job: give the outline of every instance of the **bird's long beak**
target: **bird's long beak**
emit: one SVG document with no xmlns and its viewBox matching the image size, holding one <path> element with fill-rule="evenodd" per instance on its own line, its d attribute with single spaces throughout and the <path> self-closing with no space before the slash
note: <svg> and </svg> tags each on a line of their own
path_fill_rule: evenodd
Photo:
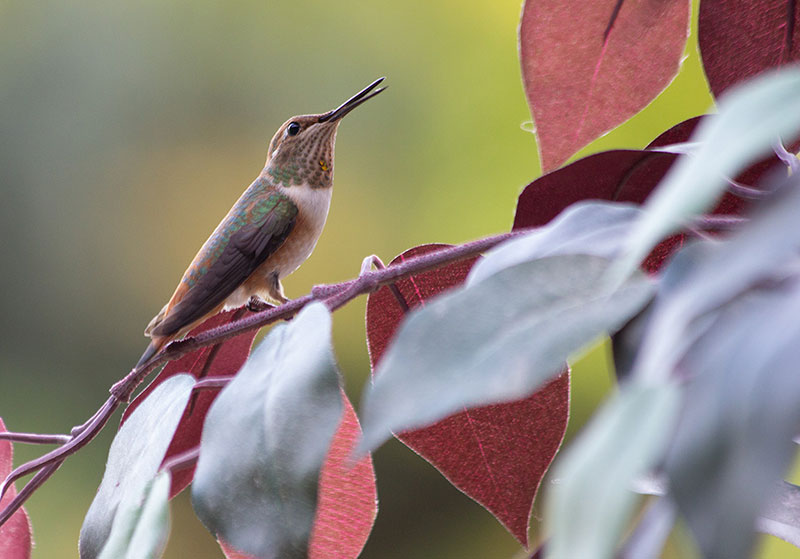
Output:
<svg viewBox="0 0 800 559">
<path fill-rule="evenodd" d="M 335 109 L 326 113 L 319 117 L 319 123 L 338 121 L 355 108 L 361 104 L 377 95 L 386 89 L 386 87 L 376 89 L 374 88 L 386 79 L 382 77 L 373 82 Z"/>
</svg>

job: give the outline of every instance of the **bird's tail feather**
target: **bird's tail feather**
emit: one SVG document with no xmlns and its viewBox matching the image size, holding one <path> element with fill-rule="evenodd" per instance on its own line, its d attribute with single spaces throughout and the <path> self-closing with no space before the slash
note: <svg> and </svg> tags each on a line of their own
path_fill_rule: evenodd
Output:
<svg viewBox="0 0 800 559">
<path fill-rule="evenodd" d="M 145 365 L 163 346 L 166 340 L 163 339 L 153 339 L 149 344 L 134 368 L 138 369 Z"/>
</svg>

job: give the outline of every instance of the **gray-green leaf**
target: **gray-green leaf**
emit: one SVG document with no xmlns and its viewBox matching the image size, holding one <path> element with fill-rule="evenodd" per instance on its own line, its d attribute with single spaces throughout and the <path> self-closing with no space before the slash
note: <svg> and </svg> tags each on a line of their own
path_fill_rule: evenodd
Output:
<svg viewBox="0 0 800 559">
<path fill-rule="evenodd" d="M 515 238 L 505 242 L 487 253 L 483 259 L 478 260 L 471 270 L 467 279 L 467 285 L 472 285 L 501 270 L 523 262 L 549 256 L 571 254 L 581 254 L 598 256 L 609 259 L 617 257 L 624 248 L 632 225 L 641 213 L 641 209 L 633 204 L 601 201 L 582 201 L 571 205 L 549 223 L 520 238 Z"/>
<path fill-rule="evenodd" d="M 700 321 L 704 315 L 734 299 L 755 285 L 767 281 L 780 281 L 800 250 L 800 228 L 796 226 L 800 211 L 800 176 L 793 176 L 785 180 L 784 187 L 755 214 L 747 225 L 724 241 L 695 243 L 680 251 L 665 269 L 648 323 L 642 327 L 641 347 L 633 367 L 635 375 L 662 377 L 670 374 L 676 362 L 703 327 Z"/>
<path fill-rule="evenodd" d="M 563 369 L 565 360 L 605 333 L 612 333 L 643 307 L 651 297 L 652 284 L 643 274 L 634 274 L 614 292 L 603 291 L 600 279 L 608 269 L 609 261 L 596 256 L 572 255 L 547 257 L 507 268 L 471 286 L 446 293 L 410 313 L 378 365 L 374 384 L 367 389 L 363 410 L 364 437 L 360 450 L 374 449 L 394 432 L 430 424 L 464 408 L 513 400 L 526 396 Z"/>
<path fill-rule="evenodd" d="M 797 373 L 797 364 L 800 360 L 800 290 L 796 286 L 790 289 L 755 290 L 731 303 L 717 313 L 712 324 L 688 352 L 680 367 L 691 380 L 687 385 L 685 406 L 666 465 L 670 490 L 705 555 L 735 558 L 751 557 L 756 519 L 769 501 L 770 491 L 787 470 L 796 452 L 792 440 L 800 423 L 800 377 Z"/>
<path fill-rule="evenodd" d="M 547 509 L 551 527 L 551 537 L 546 556 L 555 559 L 583 558 L 604 559 L 613 557 L 620 537 L 629 521 L 637 496 L 630 490 L 634 479 L 648 471 L 663 454 L 679 408 L 680 394 L 677 386 L 671 382 L 660 385 L 628 384 L 605 405 L 575 442 L 563 452 L 554 469 L 554 477 L 557 481 L 549 495 Z"/>
<path fill-rule="evenodd" d="M 169 507 L 168 503 L 171 478 L 168 472 L 161 472 L 146 488 L 142 501 L 130 502 L 125 501 L 121 502 L 113 523 L 108 539 L 98 559 L 157 559 L 161 557 L 167 542 L 169 530 Z"/>
<path fill-rule="evenodd" d="M 136 409 L 121 427 L 111 446 L 103 480 L 84 520 L 80 537 L 80 555 L 82 559 L 95 559 L 105 545 L 121 503 L 133 504 L 141 502 L 146 488 L 158 471 L 189 398 L 195 379 L 189 375 L 182 374 L 171 377 L 159 385 Z"/>
<path fill-rule="evenodd" d="M 784 67 L 779 70 L 766 73 L 733 89 L 719 101 L 719 116 L 701 122 L 691 140 L 701 143 L 694 155 L 681 157 L 643 206 L 644 213 L 633 228 L 627 253 L 610 274 L 610 278 L 616 280 L 635 270 L 641 261 L 662 238 L 678 229 L 686 219 L 701 213 L 712 206 L 726 188 L 726 177 L 733 177 L 769 150 L 778 137 L 794 137 L 800 129 L 800 69 L 796 67 Z"/>
<path fill-rule="evenodd" d="M 233 380 L 221 392 L 209 410 L 204 426 L 199 459 L 192 487 L 192 500 L 197 515 L 215 535 L 235 548 L 258 557 L 306 558 L 309 537 L 315 514 L 319 473 L 342 412 L 338 374 L 331 347 L 331 316 L 326 307 L 319 303 L 309 305 L 289 323 L 275 326 Z"/>
</svg>

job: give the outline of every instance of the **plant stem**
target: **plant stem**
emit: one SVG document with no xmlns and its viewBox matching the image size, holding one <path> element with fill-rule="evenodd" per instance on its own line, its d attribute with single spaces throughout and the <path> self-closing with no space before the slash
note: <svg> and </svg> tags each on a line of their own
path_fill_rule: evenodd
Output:
<svg viewBox="0 0 800 559">
<path fill-rule="evenodd" d="M 0 440 L 5 440 L 24 443 L 35 444 L 63 444 L 68 442 L 72 439 L 69 435 L 55 434 L 39 434 L 27 433 L 5 432 L 0 432 Z"/>
</svg>

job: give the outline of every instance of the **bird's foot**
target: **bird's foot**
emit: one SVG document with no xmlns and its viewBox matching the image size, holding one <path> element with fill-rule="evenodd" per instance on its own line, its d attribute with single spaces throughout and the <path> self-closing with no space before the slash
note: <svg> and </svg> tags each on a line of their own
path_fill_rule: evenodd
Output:
<svg viewBox="0 0 800 559">
<path fill-rule="evenodd" d="M 248 301 L 245 306 L 249 311 L 254 312 L 262 312 L 274 308 L 274 306 L 254 295 L 253 294 Z"/>
</svg>

